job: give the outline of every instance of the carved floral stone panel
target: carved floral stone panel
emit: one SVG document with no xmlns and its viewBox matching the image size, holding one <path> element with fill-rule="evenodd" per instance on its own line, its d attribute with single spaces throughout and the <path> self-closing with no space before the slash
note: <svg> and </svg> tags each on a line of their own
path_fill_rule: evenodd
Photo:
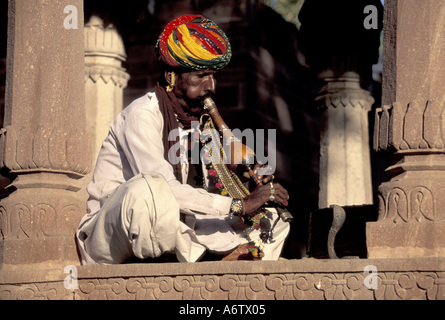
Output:
<svg viewBox="0 0 445 320">
<path fill-rule="evenodd" d="M 418 300 L 443 299 L 444 281 L 442 273 L 433 272 L 427 273 L 417 272 L 388 272 L 377 276 L 377 289 L 367 289 L 363 284 L 366 277 L 360 273 L 325 273 L 321 274 L 301 273 L 261 275 L 239 275 L 229 274 L 221 276 L 215 275 L 208 275 L 204 277 L 151 277 L 126 279 L 120 278 L 80 281 L 79 291 L 75 294 L 77 299 L 100 299 L 111 300 L 115 299 L 158 300 L 171 299 L 178 300 L 409 300 L 413 299 Z"/>
<path fill-rule="evenodd" d="M 52 271 L 53 280 L 46 276 L 47 280 L 35 282 L 26 273 L 4 282 L 8 275 L 0 271 L 0 299 L 18 299 L 135 300 L 413 300 L 445 300 L 445 265 L 442 259 L 389 259 L 383 260 L 349 259 L 324 260 L 304 259 L 302 260 L 254 263 L 251 272 L 238 272 L 248 264 L 232 263 L 158 264 L 80 267 L 75 289 L 65 288 L 66 274 L 57 274 L 57 270 Z M 364 271 L 366 266 L 372 266 L 369 272 Z M 46 278 L 34 272 L 32 276 Z M 273 273 L 265 271 L 275 269 Z"/>
</svg>

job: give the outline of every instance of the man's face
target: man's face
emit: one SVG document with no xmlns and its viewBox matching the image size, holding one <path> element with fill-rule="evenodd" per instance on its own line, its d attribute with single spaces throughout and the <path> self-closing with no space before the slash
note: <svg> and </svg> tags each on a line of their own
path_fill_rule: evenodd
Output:
<svg viewBox="0 0 445 320">
<path fill-rule="evenodd" d="M 177 74 L 175 86 L 173 91 L 186 112 L 197 116 L 201 114 L 202 110 L 202 103 L 205 98 L 213 95 L 216 91 L 216 81 L 214 77 L 217 72 L 210 70 L 204 70 L 202 71 L 194 71 Z"/>
</svg>

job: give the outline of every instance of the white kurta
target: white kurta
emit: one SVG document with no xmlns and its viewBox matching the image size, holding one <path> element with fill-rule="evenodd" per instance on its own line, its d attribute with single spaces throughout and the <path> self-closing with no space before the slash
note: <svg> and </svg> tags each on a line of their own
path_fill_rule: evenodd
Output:
<svg viewBox="0 0 445 320">
<path fill-rule="evenodd" d="M 162 136 L 164 122 L 156 95 L 152 93 L 148 93 L 132 103 L 119 114 L 110 126 L 109 134 L 104 140 L 98 156 L 92 180 L 86 189 L 90 196 L 87 203 L 87 214 L 82 218 L 77 233 L 77 237 L 83 263 L 123 263 L 129 254 L 141 258 L 156 257 L 165 252 L 176 251 L 179 261 L 197 261 L 206 250 L 223 253 L 231 250 L 247 240 L 238 222 L 228 218 L 231 202 L 231 198 L 207 192 L 205 189 L 195 188 L 184 183 L 187 177 L 181 182 L 175 178 L 172 165 L 164 159 L 164 151 Z M 170 235 L 164 238 L 165 244 L 158 244 L 158 249 L 148 250 L 142 246 L 153 246 L 150 242 L 157 227 L 147 225 L 147 219 L 155 223 L 164 223 L 170 227 Z M 288 223 L 275 228 L 276 232 L 283 231 L 282 242 L 275 243 L 271 260 L 278 257 L 289 228 Z M 189 218 L 185 220 L 187 225 L 180 221 L 178 210 Z M 153 219 L 161 213 L 169 217 L 162 221 Z M 179 129 L 180 137 L 188 133 Z M 183 174 L 188 171 L 186 166 L 183 170 Z M 145 240 L 137 243 L 136 238 Z M 144 231 L 152 236 L 143 235 Z M 139 233 L 134 233 L 135 227 Z"/>
</svg>

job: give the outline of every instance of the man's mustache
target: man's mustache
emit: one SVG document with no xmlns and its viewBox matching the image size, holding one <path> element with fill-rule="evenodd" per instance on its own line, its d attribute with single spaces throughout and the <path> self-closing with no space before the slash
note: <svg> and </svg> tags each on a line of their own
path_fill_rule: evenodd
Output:
<svg viewBox="0 0 445 320">
<path fill-rule="evenodd" d="M 205 99 L 209 98 L 213 98 L 213 93 L 209 92 L 205 92 L 207 93 L 203 94 L 196 98 L 196 102 L 200 104 L 201 105 L 202 105 Z"/>
<path fill-rule="evenodd" d="M 206 92 L 195 98 L 188 101 L 188 105 L 191 107 L 198 107 L 202 108 L 203 106 L 204 100 L 209 97 L 212 98 L 213 98 L 213 93 L 209 92 Z"/>
</svg>

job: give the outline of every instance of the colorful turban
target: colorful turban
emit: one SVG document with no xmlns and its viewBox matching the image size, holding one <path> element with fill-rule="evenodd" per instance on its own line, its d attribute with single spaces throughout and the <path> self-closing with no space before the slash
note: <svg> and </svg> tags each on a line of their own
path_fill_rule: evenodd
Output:
<svg viewBox="0 0 445 320">
<path fill-rule="evenodd" d="M 217 70 L 221 69 L 227 65 L 231 58 L 231 47 L 228 39 L 224 32 L 212 21 L 200 15 L 182 15 L 177 18 L 168 24 L 160 36 L 156 45 L 156 53 L 159 59 L 169 66 L 176 67 L 183 67 L 196 70 Z"/>
</svg>

